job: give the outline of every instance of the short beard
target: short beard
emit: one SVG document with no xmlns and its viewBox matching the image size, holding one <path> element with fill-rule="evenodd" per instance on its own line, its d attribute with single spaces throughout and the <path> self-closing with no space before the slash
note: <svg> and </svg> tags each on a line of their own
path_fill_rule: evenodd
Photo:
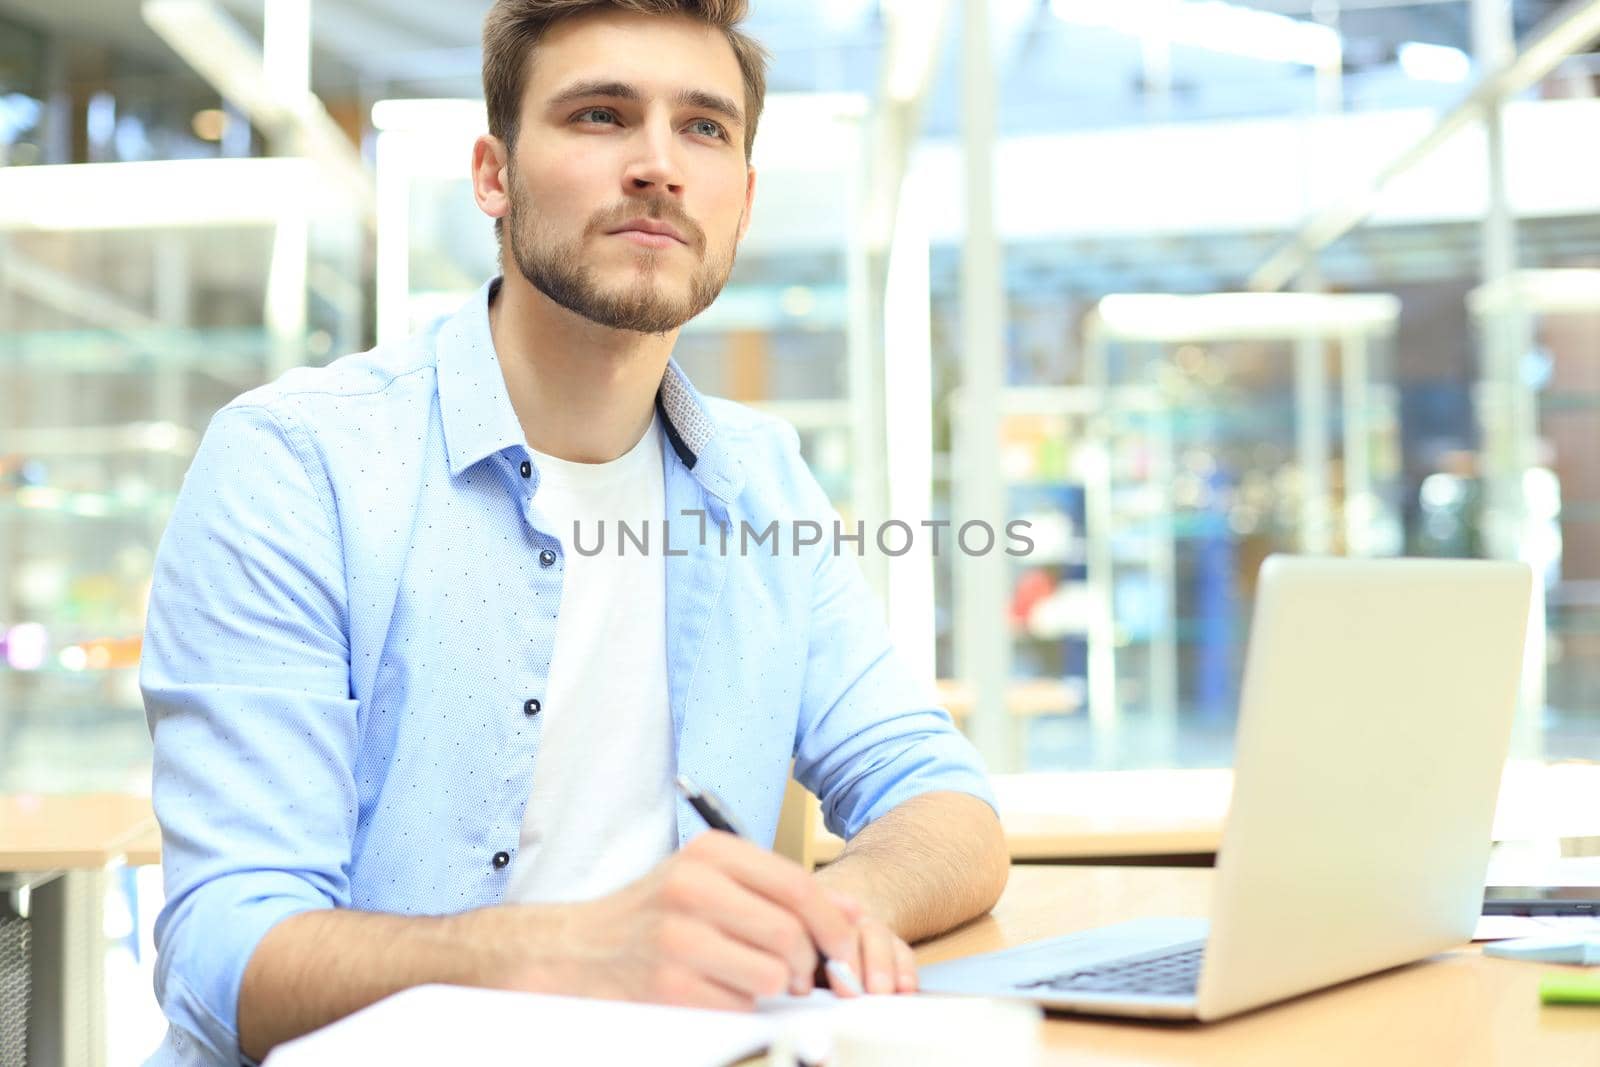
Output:
<svg viewBox="0 0 1600 1067">
<path fill-rule="evenodd" d="M 642 286 L 609 292 L 600 289 L 583 257 L 583 240 L 604 231 L 593 222 L 576 239 L 563 243 L 528 206 L 514 176 L 510 176 L 512 191 L 508 227 L 512 255 L 521 274 L 532 286 L 558 305 L 594 323 L 614 330 L 661 335 L 677 329 L 709 307 L 726 285 L 735 260 L 736 239 L 722 255 L 703 255 L 689 280 L 688 293 L 676 300 L 652 284 L 665 251 L 642 248 L 637 254 Z M 657 205 L 645 201 L 639 205 L 639 213 L 658 219 L 663 213 Z M 693 243 L 706 247 L 704 239 Z"/>
</svg>

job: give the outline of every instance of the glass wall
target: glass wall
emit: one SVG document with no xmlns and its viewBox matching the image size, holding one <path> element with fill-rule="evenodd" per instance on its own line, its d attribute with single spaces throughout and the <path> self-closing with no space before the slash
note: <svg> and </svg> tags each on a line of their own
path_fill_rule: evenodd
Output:
<svg viewBox="0 0 1600 1067">
<path fill-rule="evenodd" d="M 230 399 L 298 363 L 323 362 L 361 336 L 359 291 L 350 291 L 360 232 L 332 220 L 311 244 L 300 271 L 305 315 L 292 335 L 273 327 L 267 296 L 281 237 L 271 213 L 255 221 L 193 219 L 118 228 L 31 228 L 0 234 L 6 268 L 0 279 L 0 635 L 0 782 L 6 788 L 147 791 L 149 742 L 136 681 L 144 613 L 155 549 L 189 461 L 212 414 Z M 167 164 L 112 164 L 90 171 L 84 194 L 109 199 L 132 182 L 125 168 Z M 163 183 L 227 181 L 241 171 L 190 168 L 159 175 Z M 16 185 L 0 170 L 0 196 Z"/>
<path fill-rule="evenodd" d="M 108 16 L 98 29 L 71 5 L 51 11 L 0 4 L 0 415 L 0 790 L 148 792 L 150 744 L 136 677 L 153 557 L 177 491 L 211 416 L 228 400 L 296 365 L 321 363 L 369 343 L 366 228 L 359 208 L 316 162 L 263 155 L 265 143 L 239 109 L 173 56 L 153 53 L 151 29 Z"/>
<path fill-rule="evenodd" d="M 1481 121 L 1456 121 L 1471 84 L 1497 65 L 1474 58 L 1471 4 L 1322 9 L 1343 50 L 1342 79 L 1315 66 L 1231 55 L 1226 41 L 1154 41 L 1171 63 L 1151 62 L 1152 30 L 1090 4 L 1049 4 L 1056 21 L 1034 22 L 1001 83 L 1001 118 L 1027 134 L 1002 139 L 996 151 L 996 217 L 1005 242 L 1006 388 L 996 400 L 1009 509 L 1037 521 L 1052 549 L 1010 568 L 1010 684 L 1054 680 L 1051 700 L 1008 706 L 1022 739 L 1010 769 L 1227 766 L 1256 566 L 1268 551 L 1526 558 L 1547 576 L 1549 639 L 1540 626 L 1513 757 L 1543 759 L 1592 755 L 1600 721 L 1584 693 L 1582 557 L 1566 553 L 1565 539 L 1582 535 L 1583 433 L 1595 428 L 1578 395 L 1562 395 L 1551 345 L 1562 344 L 1574 369 L 1586 339 L 1581 273 L 1535 280 L 1530 269 L 1593 265 L 1600 198 L 1575 186 L 1592 161 L 1566 138 L 1597 123 L 1593 56 L 1569 57 L 1542 71 L 1512 60 L 1498 163 Z M 1356 335 L 1295 313 L 1278 336 L 1183 336 L 1181 303 L 1160 298 L 1287 289 L 1386 309 Z M 960 225 L 950 226 L 935 254 L 937 382 L 960 388 Z M 1052 47 L 1087 49 L 1090 41 L 1124 49 L 1122 67 L 1156 77 L 1090 89 L 1094 60 L 1072 69 Z M 1523 287 L 1566 286 L 1548 309 L 1530 295 L 1508 313 L 1479 288 L 1499 275 L 1496 226 Z M 1561 34 L 1553 5 L 1518 5 L 1506 34 L 1520 45 Z M 930 137 L 919 162 L 947 179 L 958 144 Z M 960 672 L 960 644 L 947 626 L 938 645 L 941 672 Z M 961 609 L 948 565 L 940 576 L 941 621 Z M 1134 308 L 1126 335 L 1106 338 L 1105 309 Z M 1096 510 L 1110 546 L 1096 554 Z M 1484 356 L 1498 332 L 1501 356 Z"/>
<path fill-rule="evenodd" d="M 1520 3 L 1488 30 L 1469 3 L 1240 3 L 1207 8 L 1233 30 L 1179 12 L 1159 28 L 1128 4 L 1004 2 L 988 5 L 997 74 L 994 220 L 1002 243 L 1002 389 L 996 398 L 998 470 L 971 470 L 959 450 L 963 364 L 962 67 L 955 21 L 921 45 L 896 30 L 896 4 L 831 0 L 823 5 L 758 4 L 751 29 L 774 45 L 755 224 L 723 299 L 683 334 L 676 355 L 700 386 L 794 421 L 809 460 L 846 519 L 889 517 L 904 469 L 926 484 L 928 518 L 953 518 L 963 479 L 1003 482 L 1006 517 L 1032 525 L 1034 552 L 1005 564 L 1004 667 L 975 673 L 960 645 L 956 558 L 862 561 L 891 614 L 932 605 L 902 631 L 961 713 L 981 693 L 1000 693 L 1015 743 L 1004 769 L 1227 765 L 1256 565 L 1272 551 L 1524 557 L 1540 566 L 1547 622 L 1517 752 L 1546 758 L 1579 752 L 1598 733 L 1587 460 L 1596 417 L 1588 400 L 1600 234 L 1593 42 L 1519 81 L 1498 114 L 1498 156 L 1480 119 L 1439 134 L 1473 86 L 1568 15 L 1552 3 Z M 187 62 L 129 0 L 94 25 L 32 0 L 0 2 L 0 372 L 3 586 L 0 782 L 13 786 L 139 785 L 147 754 L 132 678 L 150 553 L 197 436 L 221 402 L 299 362 L 316 363 L 410 331 L 458 303 L 494 269 L 493 239 L 470 202 L 465 155 L 478 128 L 476 22 L 394 0 L 388 21 L 332 0 L 315 8 L 310 86 L 371 183 L 367 202 L 309 192 L 339 188 L 325 151 L 301 169 L 294 138 Z M 927 366 L 904 388 L 904 303 L 886 297 L 889 252 L 911 224 L 925 275 Z M 909 409 L 927 424 L 932 462 L 890 432 Z M 1253 291 L 1323 303 L 1180 304 Z M 878 191 L 919 193 L 885 228 Z M 264 39 L 261 14 L 239 11 L 237 40 Z M 926 91 L 896 89 L 920 61 Z M 80 743 L 105 757 L 61 760 Z"/>
<path fill-rule="evenodd" d="M 1010 770 L 1227 765 L 1256 566 L 1269 551 L 1517 557 L 1540 567 L 1546 619 L 1517 744 L 1520 755 L 1579 753 L 1597 734 L 1600 648 L 1593 648 L 1589 386 L 1600 250 L 1597 143 L 1596 62 L 1586 39 L 1515 84 L 1490 139 L 1480 119 L 1448 125 L 1473 86 L 1571 15 L 1550 3 L 1518 3 L 1499 25 L 1473 20 L 1473 4 L 1233 4 L 1217 9 L 1234 33 L 1188 15 L 1154 28 L 1130 7 L 1064 0 L 988 4 L 997 76 L 994 221 L 1001 242 L 1002 382 L 994 408 L 999 469 L 975 471 L 961 454 L 965 225 L 959 20 L 923 41 L 895 26 L 896 4 L 833 0 L 819 7 L 758 4 L 751 28 L 774 46 L 755 221 L 726 293 L 682 335 L 676 356 L 704 390 L 770 409 L 798 426 L 808 459 L 846 520 L 899 518 L 908 470 L 933 519 L 954 519 L 963 479 L 1002 483 L 1005 518 L 1030 522 L 1034 551 L 1004 565 L 1002 662 L 962 650 L 956 557 L 862 560 L 901 635 L 963 717 L 980 694 L 997 693 L 1015 743 L 997 765 Z M 387 20 L 335 0 L 314 5 L 310 85 L 342 147 L 283 128 L 133 8 L 89 20 L 80 6 L 0 0 L 0 479 L 1 786 L 141 788 L 148 753 L 133 680 L 144 593 L 164 515 L 207 418 L 230 397 L 299 363 L 317 363 L 408 332 L 453 307 L 495 269 L 495 249 L 464 175 L 478 129 L 476 22 L 393 0 Z M 262 16 L 241 9 L 224 41 L 261 42 Z M 931 356 L 906 379 L 906 351 L 915 360 L 923 307 Z M 897 247 L 903 281 L 886 279 Z"/>
</svg>

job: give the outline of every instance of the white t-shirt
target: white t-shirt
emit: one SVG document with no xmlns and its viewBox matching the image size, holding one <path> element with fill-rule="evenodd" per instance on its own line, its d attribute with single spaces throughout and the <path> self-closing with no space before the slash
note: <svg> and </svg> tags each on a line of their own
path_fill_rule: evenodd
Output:
<svg viewBox="0 0 1600 1067">
<path fill-rule="evenodd" d="M 534 453 L 539 479 L 534 501 L 547 527 L 562 542 L 565 573 L 547 691 L 541 698 L 542 731 L 532 788 L 505 900 L 526 903 L 590 899 L 613 892 L 644 874 L 676 849 L 675 757 L 668 688 L 665 640 L 665 567 L 659 539 L 665 504 L 661 431 L 655 419 L 638 443 L 625 455 L 604 464 L 580 464 Z M 619 558 L 618 520 L 651 534 L 647 554 L 629 540 Z M 583 549 L 593 551 L 604 527 L 604 551 L 587 557 L 574 550 L 574 519 Z"/>
</svg>

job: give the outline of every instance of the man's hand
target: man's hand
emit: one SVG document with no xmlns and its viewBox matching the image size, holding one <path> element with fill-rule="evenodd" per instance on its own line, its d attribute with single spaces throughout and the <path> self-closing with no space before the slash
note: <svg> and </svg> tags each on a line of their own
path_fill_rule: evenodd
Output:
<svg viewBox="0 0 1600 1067">
<path fill-rule="evenodd" d="M 831 888 L 824 891 L 847 912 L 856 915 L 859 950 L 855 958 L 843 959 L 860 981 L 865 992 L 869 994 L 915 993 L 918 988 L 918 979 L 913 950 L 883 920 L 861 913 L 862 905 L 844 892 Z M 829 985 L 836 994 L 850 996 L 850 992 L 831 980 Z"/>
<path fill-rule="evenodd" d="M 750 1009 L 758 997 L 810 993 L 818 963 L 817 946 L 827 955 L 859 965 L 863 938 L 871 937 L 875 961 L 884 949 L 876 927 L 862 927 L 862 910 L 844 894 L 828 892 L 797 864 L 729 834 L 713 831 L 698 836 L 645 877 L 616 893 L 591 902 L 562 906 L 560 922 L 539 924 L 531 944 L 508 937 L 491 985 L 727 1010 Z M 500 915 L 506 934 L 518 928 L 513 915 Z"/>
<path fill-rule="evenodd" d="M 847 893 L 827 889 L 797 864 L 730 835 L 714 831 L 700 835 L 640 880 L 605 898 L 579 903 L 493 906 L 446 916 L 400 916 L 326 908 L 290 916 L 266 932 L 245 969 L 239 997 L 239 1040 L 246 1055 L 260 1060 L 273 1048 L 408 987 L 434 982 L 733 1010 L 750 1009 L 761 996 L 810 993 L 821 952 L 854 965 L 880 958 L 881 933 L 864 919 L 864 908 Z"/>
</svg>

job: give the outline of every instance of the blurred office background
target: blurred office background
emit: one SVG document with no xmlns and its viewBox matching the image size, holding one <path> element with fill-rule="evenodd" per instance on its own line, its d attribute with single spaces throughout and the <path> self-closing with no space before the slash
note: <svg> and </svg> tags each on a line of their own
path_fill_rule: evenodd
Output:
<svg viewBox="0 0 1600 1067">
<path fill-rule="evenodd" d="M 1030 521 L 1031 556 L 963 552 L 951 531 L 902 555 L 899 531 L 861 560 L 906 651 L 939 685 L 996 771 L 1227 766 L 1256 567 L 1271 552 L 1519 558 L 1536 566 L 1541 592 L 1513 757 L 1549 761 L 1600 753 L 1600 53 L 1600 2 L 1584 0 L 753 0 L 751 28 L 774 52 L 755 223 L 725 295 L 683 333 L 677 356 L 704 390 L 772 409 L 799 427 L 809 460 L 847 522 Z M 494 269 L 492 232 L 469 195 L 469 145 L 483 125 L 477 40 L 484 0 L 0 0 L 0 791 L 148 790 L 150 748 L 136 678 L 152 555 L 183 472 L 211 415 L 232 396 L 281 373 L 401 336 L 464 300 Z"/>
</svg>

